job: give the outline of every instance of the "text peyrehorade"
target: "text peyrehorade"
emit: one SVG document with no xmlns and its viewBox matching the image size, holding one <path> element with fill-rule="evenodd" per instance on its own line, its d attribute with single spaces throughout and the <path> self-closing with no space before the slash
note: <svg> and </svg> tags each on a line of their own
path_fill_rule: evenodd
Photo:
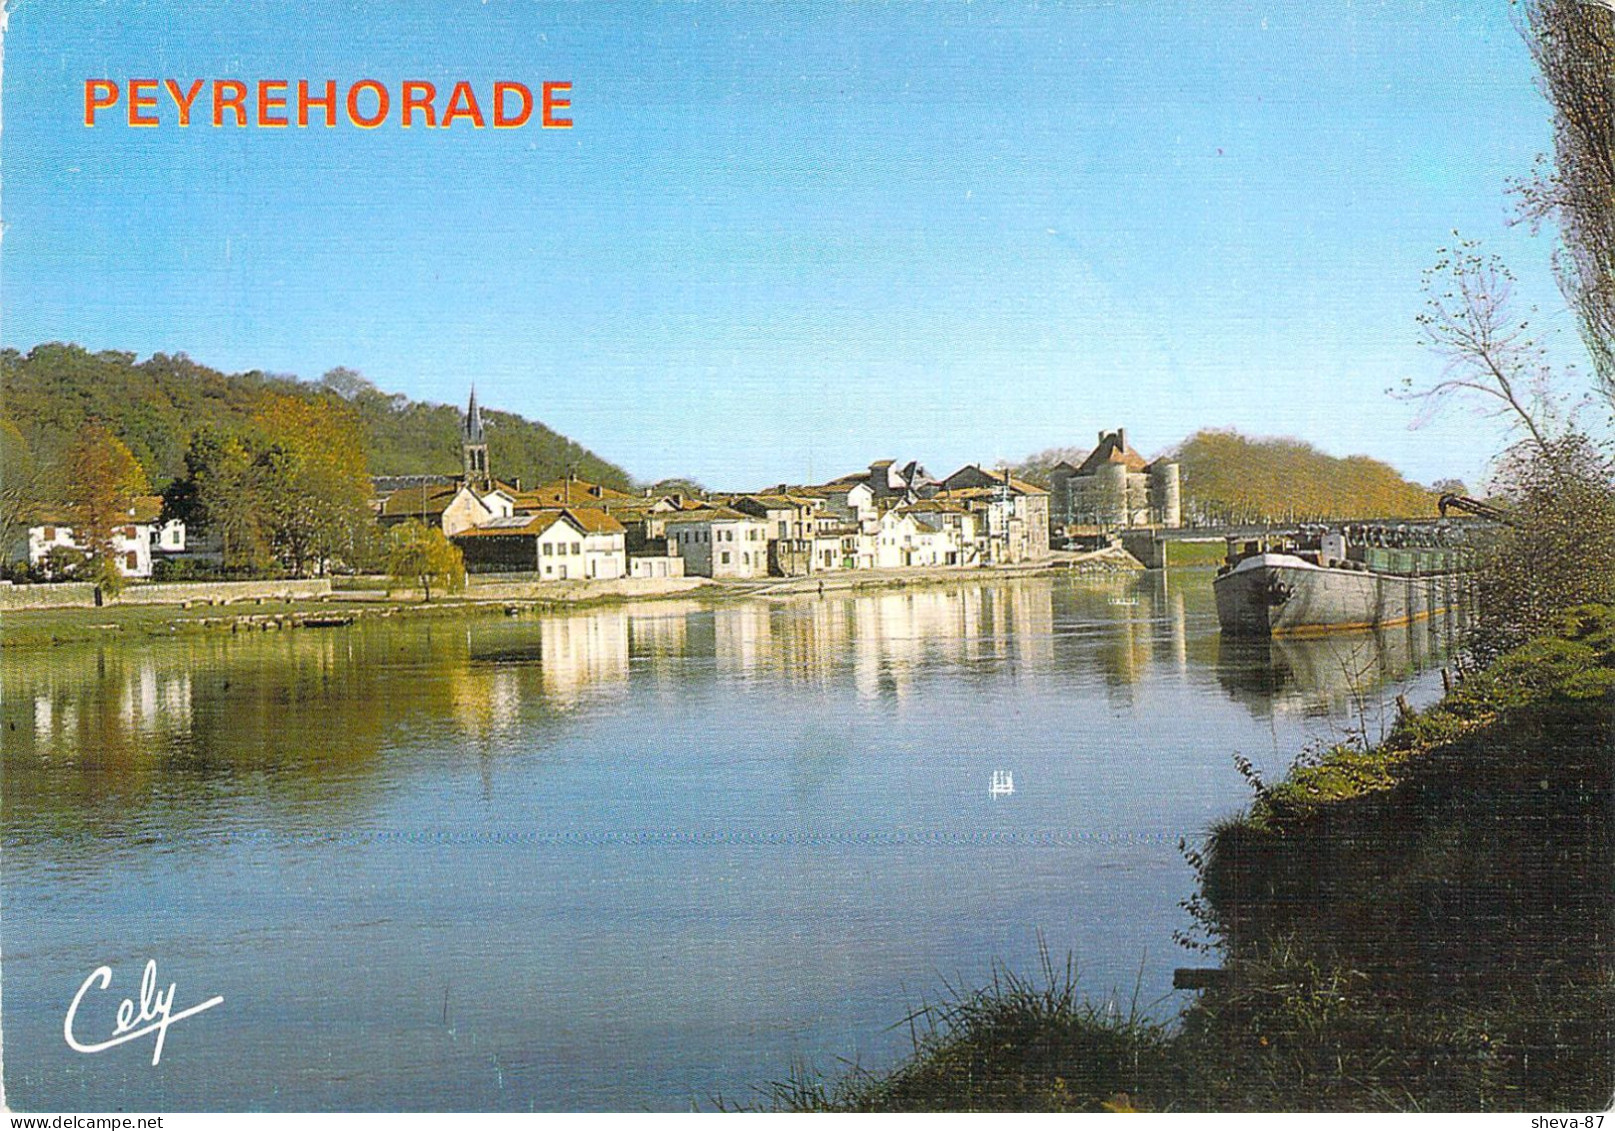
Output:
<svg viewBox="0 0 1615 1131">
<path fill-rule="evenodd" d="M 340 91 L 337 81 L 266 79 L 251 83 L 235 79 L 193 80 L 130 78 L 123 82 L 93 77 L 84 83 L 84 125 L 89 128 L 112 121 L 132 127 L 187 126 L 206 123 L 214 127 L 306 128 L 313 124 L 335 129 L 339 122 L 370 130 L 391 122 L 402 127 L 448 128 L 462 123 L 471 128 L 518 128 L 528 125 L 538 109 L 538 123 L 547 129 L 571 129 L 571 82 L 547 81 L 540 84 L 538 93 L 520 81 L 495 81 L 480 100 L 473 83 L 459 80 L 442 98 L 436 83 L 408 79 L 393 86 L 375 79 L 359 79 Z M 125 113 L 114 113 L 121 102 Z"/>
</svg>

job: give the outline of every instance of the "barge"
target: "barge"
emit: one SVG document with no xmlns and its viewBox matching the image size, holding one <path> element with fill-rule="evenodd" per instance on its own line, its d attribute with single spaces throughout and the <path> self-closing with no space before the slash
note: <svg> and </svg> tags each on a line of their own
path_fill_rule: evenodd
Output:
<svg viewBox="0 0 1615 1131">
<path fill-rule="evenodd" d="M 1240 637 L 1301 636 L 1348 630 L 1381 629 L 1405 624 L 1458 609 L 1472 555 L 1446 528 L 1395 528 L 1352 526 L 1339 529 L 1318 528 L 1254 540 L 1230 540 L 1228 555 L 1213 584 L 1221 630 L 1226 634 Z"/>
</svg>

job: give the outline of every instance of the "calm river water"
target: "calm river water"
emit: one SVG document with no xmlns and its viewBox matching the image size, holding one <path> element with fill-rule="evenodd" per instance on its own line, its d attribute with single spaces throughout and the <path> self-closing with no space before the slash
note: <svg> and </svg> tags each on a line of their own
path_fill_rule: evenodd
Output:
<svg viewBox="0 0 1615 1131">
<path fill-rule="evenodd" d="M 1204 961 L 1173 944 L 1194 879 L 1176 847 L 1249 798 L 1233 753 L 1279 775 L 1306 743 L 1388 726 L 1396 693 L 1426 702 L 1439 691 L 1439 636 L 1427 627 L 1308 643 L 1236 648 L 1219 639 L 1207 572 L 1103 580 L 1056 578 L 720 604 L 661 602 L 547 617 L 364 623 L 332 630 L 209 635 L 5 655 L 3 689 L 3 1014 L 6 1100 L 16 1109 L 678 1109 L 753 1098 L 749 1089 L 802 1065 L 886 1067 L 908 1047 L 908 1030 L 891 1028 L 917 1005 L 987 980 L 994 962 L 1034 973 L 1040 934 L 1057 961 L 1074 953 L 1085 988 L 1175 1012 L 1171 968 Z M 90 985 L 74 1021 L 80 1044 L 109 1039 L 150 958 L 175 1013 L 220 994 L 223 1003 L 172 1025 L 154 1067 L 155 1033 L 90 1055 L 68 1048 L 63 1019 L 86 977 L 107 965 L 111 986 Z M 1013 774 L 1013 793 L 992 795 L 994 772 Z"/>
</svg>

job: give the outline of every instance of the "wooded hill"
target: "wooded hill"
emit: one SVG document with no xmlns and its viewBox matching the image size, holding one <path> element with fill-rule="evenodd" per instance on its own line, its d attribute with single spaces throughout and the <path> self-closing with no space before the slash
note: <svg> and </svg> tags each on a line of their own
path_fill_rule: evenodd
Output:
<svg viewBox="0 0 1615 1131">
<path fill-rule="evenodd" d="M 156 354 L 138 363 L 134 354 L 114 351 L 92 353 L 76 345 L 49 342 L 24 355 L 12 349 L 0 351 L 0 422 L 13 425 L 34 458 L 47 463 L 60 457 L 86 421 L 99 421 L 130 448 L 157 491 L 186 472 L 184 457 L 194 432 L 206 427 L 230 433 L 246 426 L 267 393 L 278 393 L 314 402 L 343 400 L 360 421 L 370 475 L 455 474 L 460 470 L 460 407 L 415 402 L 404 396 L 385 393 L 351 370 L 334 370 L 318 383 L 255 371 L 228 375 L 179 355 Z M 536 483 L 564 475 L 569 468 L 589 480 L 626 490 L 631 484 L 627 472 L 545 426 L 514 414 L 483 409 L 491 468 L 502 479 Z"/>
</svg>

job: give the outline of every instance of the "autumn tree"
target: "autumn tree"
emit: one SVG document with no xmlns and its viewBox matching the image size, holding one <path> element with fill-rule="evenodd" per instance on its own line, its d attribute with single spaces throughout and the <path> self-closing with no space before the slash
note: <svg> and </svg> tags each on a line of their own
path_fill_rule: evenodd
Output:
<svg viewBox="0 0 1615 1131">
<path fill-rule="evenodd" d="M 0 551 L 9 550 L 16 538 L 26 529 L 42 499 L 45 480 L 44 468 L 16 427 L 9 421 L 0 420 Z"/>
<path fill-rule="evenodd" d="M 1435 514 L 1435 495 L 1405 479 L 1391 466 L 1366 456 L 1333 457 L 1300 440 L 1284 438 L 1257 439 L 1231 431 L 1202 430 L 1181 444 L 1173 456 L 1180 465 L 1187 514 L 1199 522 L 1217 524 L 1254 524 L 1371 517 L 1423 517 Z"/>
<path fill-rule="evenodd" d="M 1541 72 L 1543 91 L 1554 108 L 1554 160 L 1547 170 L 1519 187 L 1526 217 L 1534 223 L 1550 218 L 1561 236 L 1554 263 L 1562 290 L 1575 312 L 1603 394 L 1615 407 L 1615 6 L 1590 0 L 1523 0 L 1521 28 Z"/>
<path fill-rule="evenodd" d="M 122 576 L 113 557 L 113 541 L 118 528 L 128 524 L 135 497 L 150 490 L 145 472 L 125 444 L 101 425 L 92 423 L 82 426 L 65 456 L 63 504 L 77 543 L 86 555 L 93 575 L 103 585 L 114 590 L 121 585 Z"/>
<path fill-rule="evenodd" d="M 465 588 L 466 574 L 461 551 L 449 541 L 441 529 L 412 519 L 394 528 L 390 535 L 386 569 L 394 581 L 416 585 L 422 589 L 425 602 L 430 602 L 434 585 L 441 589 L 454 591 Z"/>
<path fill-rule="evenodd" d="M 356 417 L 350 408 L 335 398 L 312 400 L 272 393 L 265 396 L 252 420 L 260 447 L 255 460 L 258 507 L 274 549 L 296 575 L 312 568 L 321 572 L 332 560 L 351 564 L 366 553 L 374 521 L 368 503 L 371 489 L 361 431 Z"/>
</svg>

